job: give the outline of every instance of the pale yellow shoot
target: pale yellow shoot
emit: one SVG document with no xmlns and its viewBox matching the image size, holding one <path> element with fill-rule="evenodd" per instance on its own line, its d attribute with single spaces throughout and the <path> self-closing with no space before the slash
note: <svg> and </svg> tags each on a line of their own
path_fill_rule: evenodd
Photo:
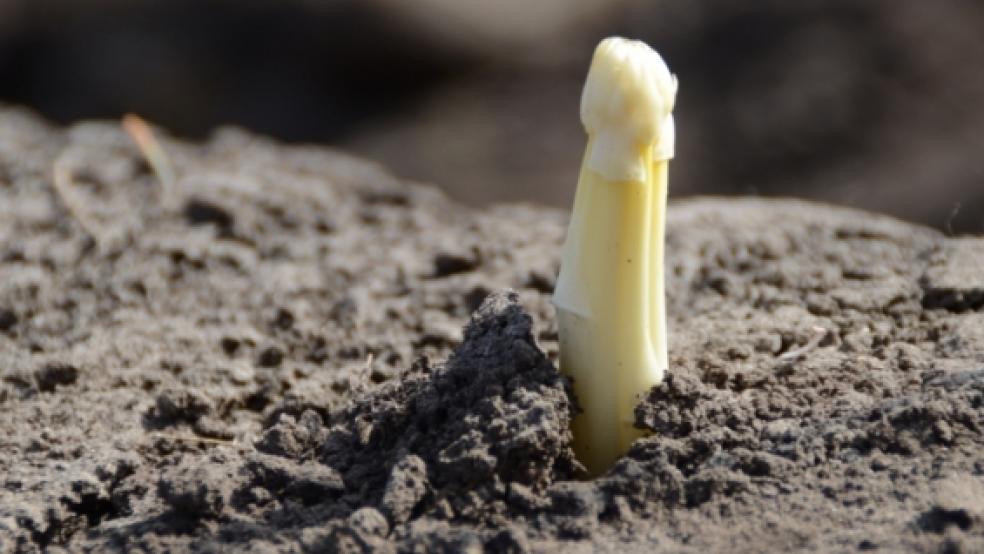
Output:
<svg viewBox="0 0 984 554">
<path fill-rule="evenodd" d="M 644 43 L 614 37 L 603 40 L 595 51 L 582 96 L 581 116 L 588 138 L 553 303 L 556 307 L 559 329 L 561 370 L 573 378 L 575 392 L 583 411 L 573 421 L 574 447 L 579 459 L 594 476 L 608 469 L 642 432 L 634 427 L 634 408 L 641 394 L 660 382 L 667 367 L 663 253 L 668 161 L 673 155 L 674 142 L 673 107 L 678 83 L 659 55 Z"/>
</svg>

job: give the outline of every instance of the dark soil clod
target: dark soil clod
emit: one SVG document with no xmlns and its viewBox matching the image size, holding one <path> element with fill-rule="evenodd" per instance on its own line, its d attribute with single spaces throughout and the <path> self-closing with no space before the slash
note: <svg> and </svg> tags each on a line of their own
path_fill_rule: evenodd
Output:
<svg viewBox="0 0 984 554">
<path fill-rule="evenodd" d="M 435 256 L 433 262 L 434 268 L 433 273 L 434 277 L 439 278 L 446 277 L 457 274 L 472 271 L 478 267 L 480 262 L 477 256 L 473 253 L 456 253 L 444 252 Z"/>
<path fill-rule="evenodd" d="M 275 346 L 271 346 L 263 349 L 260 353 L 257 359 L 257 365 L 266 368 L 272 368 L 279 367 L 283 361 L 285 355 L 283 350 Z"/>
<path fill-rule="evenodd" d="M 0 332 L 9 332 L 18 324 L 19 319 L 16 313 L 12 310 L 0 308 Z"/>
<path fill-rule="evenodd" d="M 232 229 L 234 222 L 234 217 L 228 210 L 213 203 L 199 199 L 192 199 L 185 204 L 184 213 L 185 217 L 190 225 L 202 225 L 211 224 L 216 226 L 220 231 L 227 232 Z"/>
<path fill-rule="evenodd" d="M 51 363 L 43 366 L 35 373 L 38 389 L 44 392 L 54 392 L 58 386 L 68 386 L 74 384 L 78 378 L 79 374 L 79 370 L 71 365 L 59 363 Z"/>
</svg>

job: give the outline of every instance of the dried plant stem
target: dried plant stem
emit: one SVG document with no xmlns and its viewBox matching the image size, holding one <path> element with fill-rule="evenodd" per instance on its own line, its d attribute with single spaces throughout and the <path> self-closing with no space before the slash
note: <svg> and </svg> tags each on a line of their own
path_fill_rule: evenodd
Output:
<svg viewBox="0 0 984 554">
<path fill-rule="evenodd" d="M 162 187 L 162 201 L 165 207 L 174 207 L 177 201 L 176 179 L 171 160 L 155 136 L 151 127 L 145 120 L 134 114 L 130 113 L 123 116 L 122 121 L 122 127 L 135 143 L 154 173 Z"/>
</svg>

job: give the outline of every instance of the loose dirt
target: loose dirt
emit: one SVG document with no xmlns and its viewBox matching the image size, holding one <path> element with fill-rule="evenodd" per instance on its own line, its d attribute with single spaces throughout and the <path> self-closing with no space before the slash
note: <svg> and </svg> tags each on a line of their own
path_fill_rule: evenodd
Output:
<svg viewBox="0 0 984 554">
<path fill-rule="evenodd" d="M 58 130 L 22 110 L 0 109 L 0 427 L 0 551 L 517 552 L 984 551 L 984 239 L 954 238 L 878 215 L 798 201 L 695 199 L 671 203 L 668 234 L 671 377 L 640 400 L 636 421 L 654 432 L 597 480 L 581 480 L 567 429 L 575 407 L 568 384 L 555 370 L 557 336 L 549 303 L 567 214 L 526 205 L 467 210 L 428 186 L 401 182 L 375 164 L 322 148 L 282 145 L 230 128 L 199 145 L 161 139 L 180 175 L 169 199 L 129 139 L 115 123 L 84 123 Z"/>
</svg>

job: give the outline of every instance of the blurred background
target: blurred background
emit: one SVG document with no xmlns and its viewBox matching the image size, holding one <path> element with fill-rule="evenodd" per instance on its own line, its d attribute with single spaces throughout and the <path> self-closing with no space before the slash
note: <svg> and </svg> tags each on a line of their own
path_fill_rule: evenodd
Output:
<svg viewBox="0 0 984 554">
<path fill-rule="evenodd" d="M 472 206 L 503 201 L 531 201 L 569 208 L 585 140 L 578 118 L 579 92 L 595 43 L 611 33 L 645 40 L 661 52 L 682 83 L 677 109 L 678 146 L 670 194 L 744 194 L 801 196 L 885 212 L 956 233 L 984 233 L 984 1 L 891 0 L 862 2 L 851 0 L 417 0 L 0 0 L 0 102 L 26 105 L 59 124 L 135 112 L 185 138 L 204 139 L 218 125 L 233 124 L 286 141 L 331 144 L 381 161 L 402 177 L 436 184 Z"/>
</svg>

